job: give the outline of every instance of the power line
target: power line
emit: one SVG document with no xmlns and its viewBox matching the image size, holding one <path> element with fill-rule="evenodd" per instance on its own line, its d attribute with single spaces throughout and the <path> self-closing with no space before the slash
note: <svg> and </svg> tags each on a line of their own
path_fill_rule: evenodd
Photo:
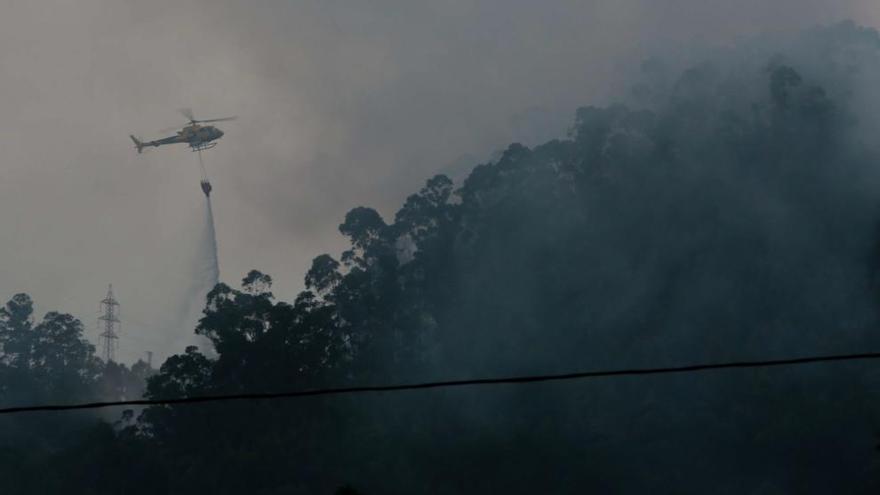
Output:
<svg viewBox="0 0 880 495">
<path fill-rule="evenodd" d="M 124 406 L 141 406 L 187 404 L 241 400 L 263 400 L 363 393 L 380 392 L 487 385 L 516 384 L 610 377 L 647 375 L 696 372 L 722 369 L 775 367 L 827 362 L 880 359 L 880 352 L 854 354 L 815 356 L 774 360 L 700 364 L 683 366 L 591 371 L 569 373 L 442 381 L 402 384 L 314 389 L 291 391 L 198 396 L 160 399 L 148 399 L 70 404 L 43 405 L 0 408 L 0 414 L 88 409 Z"/>
</svg>

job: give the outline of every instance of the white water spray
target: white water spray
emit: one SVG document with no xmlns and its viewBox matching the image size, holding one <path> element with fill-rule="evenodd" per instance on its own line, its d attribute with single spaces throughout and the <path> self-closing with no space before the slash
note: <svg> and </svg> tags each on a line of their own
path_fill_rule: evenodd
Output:
<svg viewBox="0 0 880 495">
<path fill-rule="evenodd" d="M 209 290 L 215 286 L 219 281 L 219 267 L 216 236 L 212 205 L 210 194 L 212 188 L 209 181 L 202 157 L 201 150 L 199 150 L 198 155 L 201 174 L 201 185 L 206 198 L 205 234 L 201 246 L 207 268 L 205 272 L 206 276 L 205 281 L 210 283 Z"/>
<path fill-rule="evenodd" d="M 219 266 L 217 244 L 212 205 L 210 196 L 206 194 L 206 217 L 205 222 L 206 232 L 204 250 L 207 267 L 205 274 L 205 280 L 209 285 L 209 290 L 213 288 L 219 281 Z"/>
<path fill-rule="evenodd" d="M 186 346 L 195 345 L 204 353 L 212 354 L 213 348 L 207 340 L 194 334 L 194 330 L 201 318 L 207 295 L 216 285 L 219 281 L 219 262 L 212 204 L 210 194 L 211 188 L 200 150 L 198 156 L 201 175 L 201 186 L 206 198 L 201 230 L 199 229 L 189 288 L 186 292 L 187 297 L 177 312 L 177 320 L 186 331 L 175 346 L 175 352 L 182 352 Z"/>
</svg>

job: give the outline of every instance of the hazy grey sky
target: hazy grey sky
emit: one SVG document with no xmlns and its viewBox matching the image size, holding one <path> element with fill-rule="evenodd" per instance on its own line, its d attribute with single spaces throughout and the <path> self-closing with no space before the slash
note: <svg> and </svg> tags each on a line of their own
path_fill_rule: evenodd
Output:
<svg viewBox="0 0 880 495">
<path fill-rule="evenodd" d="M 157 138 L 157 130 L 183 122 L 175 109 L 191 106 L 201 118 L 238 114 L 239 121 L 220 124 L 227 134 L 205 157 L 214 192 L 222 280 L 235 283 L 252 267 L 273 275 L 278 297 L 292 299 L 313 256 L 327 251 L 335 255 L 343 245 L 336 229 L 347 209 L 360 205 L 375 206 L 387 217 L 434 172 L 458 173 L 515 139 L 530 144 L 563 134 L 577 105 L 607 102 L 622 91 L 623 76 L 641 59 L 659 51 L 692 50 L 763 32 L 787 31 L 848 18 L 869 26 L 880 24 L 880 6 L 869 0 L 647 0 L 637 1 L 511 0 L 416 2 L 411 1 L 51 0 L 2 0 L 0 25 L 0 298 L 25 290 L 35 298 L 40 312 L 56 308 L 82 317 L 93 340 L 96 305 L 111 281 L 123 306 L 122 358 L 128 362 L 150 349 L 164 356 L 172 342 L 154 315 L 174 311 L 174 299 L 184 298 L 202 215 L 196 156 L 181 147 L 159 149 L 137 156 L 126 134 Z"/>
</svg>

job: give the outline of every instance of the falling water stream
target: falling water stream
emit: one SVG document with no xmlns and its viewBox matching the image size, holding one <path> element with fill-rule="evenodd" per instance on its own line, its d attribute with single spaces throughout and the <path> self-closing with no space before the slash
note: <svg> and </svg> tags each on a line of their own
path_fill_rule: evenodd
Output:
<svg viewBox="0 0 880 495">
<path fill-rule="evenodd" d="M 175 346 L 175 352 L 181 353 L 189 345 L 196 345 L 204 353 L 213 353 L 212 347 L 206 339 L 195 335 L 194 330 L 201 316 L 206 300 L 206 296 L 216 285 L 219 281 L 219 267 L 217 243 L 212 204 L 210 193 L 210 185 L 200 150 L 198 154 L 202 189 L 205 194 L 205 208 L 201 227 L 198 232 L 197 250 L 192 269 L 186 301 L 180 306 L 176 319 L 185 331 L 181 334 L 181 338 Z"/>
</svg>

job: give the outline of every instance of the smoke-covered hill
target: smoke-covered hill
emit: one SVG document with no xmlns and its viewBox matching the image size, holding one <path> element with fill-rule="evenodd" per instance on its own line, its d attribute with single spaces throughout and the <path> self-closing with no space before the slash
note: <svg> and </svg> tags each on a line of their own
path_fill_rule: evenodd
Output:
<svg viewBox="0 0 880 495">
<path fill-rule="evenodd" d="M 444 176 L 433 177 L 388 221 L 371 208 L 353 208 L 339 228 L 352 244 L 340 257 L 318 256 L 306 278 L 307 289 L 291 304 L 272 298 L 270 277 L 252 271 L 239 290 L 220 283 L 211 293 L 197 332 L 213 340 L 218 356 L 212 361 L 192 349 L 169 359 L 149 382 L 148 397 L 157 397 L 590 369 L 656 366 L 879 349 L 880 151 L 876 144 L 880 34 L 848 23 L 808 31 L 790 42 L 749 41 L 678 72 L 657 59 L 645 63 L 626 104 L 578 109 L 569 137 L 531 148 L 512 144 L 497 161 L 476 166 L 459 188 Z M 114 478 L 111 492 L 329 493 L 346 481 L 366 493 L 867 493 L 877 489 L 878 374 L 870 362 L 554 384 L 407 393 L 302 401 L 151 408 L 114 437 L 93 438 L 79 449 L 99 460 L 118 452 L 137 452 L 149 484 Z M 58 473 L 70 472 L 70 458 L 60 458 Z"/>
</svg>

